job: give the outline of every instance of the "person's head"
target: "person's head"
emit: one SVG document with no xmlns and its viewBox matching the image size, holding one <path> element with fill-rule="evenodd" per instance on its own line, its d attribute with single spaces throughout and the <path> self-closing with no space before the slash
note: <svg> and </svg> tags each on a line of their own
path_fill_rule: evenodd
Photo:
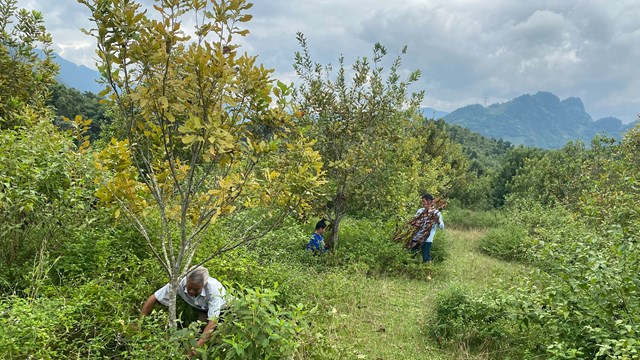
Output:
<svg viewBox="0 0 640 360">
<path fill-rule="evenodd" d="M 205 267 L 199 266 L 187 274 L 186 287 L 187 293 L 192 296 L 196 296 L 200 294 L 204 286 L 207 282 L 209 277 L 208 271 Z"/>
<path fill-rule="evenodd" d="M 323 219 L 316 223 L 315 229 L 316 233 L 321 234 L 326 230 L 327 225 L 324 219 Z"/>
<path fill-rule="evenodd" d="M 428 193 L 426 193 L 421 196 L 422 202 L 423 207 L 427 207 L 430 206 L 433 200 L 434 199 L 432 195 Z"/>
</svg>

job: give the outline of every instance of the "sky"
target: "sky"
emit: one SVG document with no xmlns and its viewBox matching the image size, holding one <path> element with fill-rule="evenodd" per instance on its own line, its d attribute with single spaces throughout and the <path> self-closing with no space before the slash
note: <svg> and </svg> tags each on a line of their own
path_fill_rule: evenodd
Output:
<svg viewBox="0 0 640 360">
<path fill-rule="evenodd" d="M 243 50 L 254 55 L 267 67 L 275 69 L 275 77 L 288 83 L 297 81 L 292 65 L 295 51 L 301 50 L 296 40 L 296 32 L 304 33 L 314 60 L 323 64 L 336 64 L 341 54 L 349 65 L 359 57 L 371 57 L 374 43 L 379 42 L 387 48 L 390 60 L 401 53 L 402 47 L 407 46 L 402 68 L 408 73 L 419 68 L 423 76 L 411 90 L 427 92 L 422 106 L 449 112 L 469 104 L 487 105 L 507 101 L 523 94 L 549 91 L 561 98 L 579 97 L 594 120 L 609 116 L 619 117 L 625 123 L 637 120 L 640 107 L 640 1 L 632 0 L 369 0 L 254 0 L 254 6 L 249 12 L 254 17 L 247 27 L 251 32 L 241 43 Z M 95 41 L 78 29 L 92 27 L 87 9 L 75 0 L 18 0 L 18 7 L 37 10 L 43 13 L 47 29 L 53 35 L 54 49 L 61 57 L 95 69 Z M 141 0 L 150 5 L 152 0 Z"/>
</svg>

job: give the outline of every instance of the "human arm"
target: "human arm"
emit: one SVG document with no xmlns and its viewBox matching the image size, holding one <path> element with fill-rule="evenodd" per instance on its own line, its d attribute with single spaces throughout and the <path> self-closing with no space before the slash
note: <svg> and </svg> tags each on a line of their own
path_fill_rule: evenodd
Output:
<svg viewBox="0 0 640 360">
<path fill-rule="evenodd" d="M 152 294 L 146 301 L 142 307 L 141 309 L 141 313 L 146 316 L 148 316 L 151 312 L 154 306 L 158 301 L 155 294 Z"/>
<path fill-rule="evenodd" d="M 217 320 L 208 320 L 207 324 L 204 329 L 200 338 L 197 342 L 197 346 L 201 347 L 203 346 L 205 342 L 209 340 L 213 331 L 216 328 L 217 324 Z"/>
<path fill-rule="evenodd" d="M 215 329 L 217 325 L 217 320 L 208 320 L 207 324 L 202 332 L 201 338 L 196 341 L 197 347 L 202 347 L 210 338 L 212 333 Z M 190 358 L 197 354 L 196 348 L 192 348 L 187 354 L 187 358 Z"/>
<path fill-rule="evenodd" d="M 224 286 L 214 279 L 209 279 L 207 285 L 207 290 L 210 294 L 208 301 L 207 317 L 208 319 L 207 323 L 204 328 L 201 336 L 197 341 L 197 346 L 202 347 L 210 338 L 217 325 L 221 313 L 221 309 L 225 306 L 225 302 L 224 297 L 226 293 Z M 196 354 L 196 350 L 192 349 L 188 356 L 190 357 Z"/>
</svg>

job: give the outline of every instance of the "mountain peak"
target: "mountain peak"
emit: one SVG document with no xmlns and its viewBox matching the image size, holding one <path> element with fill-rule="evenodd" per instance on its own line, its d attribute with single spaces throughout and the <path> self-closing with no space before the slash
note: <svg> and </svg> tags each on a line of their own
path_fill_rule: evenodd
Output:
<svg viewBox="0 0 640 360">
<path fill-rule="evenodd" d="M 58 76 L 58 81 L 69 87 L 71 87 L 81 92 L 85 92 L 86 91 L 98 94 L 102 90 L 102 86 L 97 81 L 101 77 L 99 72 L 91 69 L 83 65 L 78 65 L 61 57 L 60 55 L 54 53 L 54 61 L 61 66 Z"/>
<path fill-rule="evenodd" d="M 569 140 L 580 140 L 589 141 L 595 134 L 603 131 L 612 136 L 620 137 L 624 129 L 620 120 L 608 118 L 594 122 L 590 115 L 586 113 L 583 102 L 577 97 L 570 97 L 563 100 L 551 92 L 545 91 L 539 91 L 533 95 L 525 94 L 503 103 L 494 104 L 488 107 L 484 107 L 480 105 L 469 105 L 456 110 L 445 116 L 445 121 L 466 127 L 485 136 L 503 139 L 515 144 L 544 148 L 559 148 L 565 145 Z"/>
<path fill-rule="evenodd" d="M 74 63 L 65 59 L 57 53 L 53 53 L 53 61 L 58 64 L 60 68 L 56 80 L 68 87 L 74 88 L 81 92 L 91 92 L 97 94 L 102 90 L 102 86 L 97 82 L 101 77 L 100 73 L 85 66 Z M 36 53 L 41 57 L 44 57 L 44 53 L 39 49 L 35 49 Z"/>
<path fill-rule="evenodd" d="M 585 112 L 584 104 L 583 103 L 581 99 L 577 97 L 570 97 L 561 101 L 561 102 L 565 107 L 570 108 L 574 108 L 581 112 Z"/>
</svg>

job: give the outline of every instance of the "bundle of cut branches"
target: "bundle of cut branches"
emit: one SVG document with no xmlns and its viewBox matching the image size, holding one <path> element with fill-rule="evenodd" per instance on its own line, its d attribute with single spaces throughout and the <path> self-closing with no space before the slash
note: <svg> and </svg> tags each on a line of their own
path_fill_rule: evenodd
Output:
<svg viewBox="0 0 640 360">
<path fill-rule="evenodd" d="M 431 231 L 432 227 L 438 223 L 438 212 L 442 210 L 446 205 L 448 199 L 435 198 L 430 206 L 430 207 L 401 226 L 396 232 L 393 237 L 393 242 L 403 243 L 404 247 L 408 249 L 419 247 L 428 237 Z M 416 238 L 419 233 L 421 235 Z"/>
</svg>

